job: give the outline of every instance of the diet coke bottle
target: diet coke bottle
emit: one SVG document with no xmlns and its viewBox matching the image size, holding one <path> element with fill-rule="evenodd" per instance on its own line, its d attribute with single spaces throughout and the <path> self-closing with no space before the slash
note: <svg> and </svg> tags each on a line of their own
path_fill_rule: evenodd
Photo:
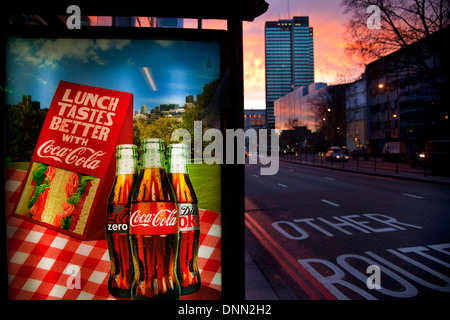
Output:
<svg viewBox="0 0 450 320">
<path fill-rule="evenodd" d="M 131 294 L 133 299 L 179 299 L 181 294 L 180 287 L 176 274 L 179 232 L 176 198 L 172 186 L 169 181 L 165 168 L 164 145 L 162 139 L 145 139 L 141 141 L 142 147 L 142 168 L 137 182 L 133 190 L 130 221 L 130 239 L 135 271 Z"/>
<path fill-rule="evenodd" d="M 131 196 L 134 184 L 137 179 L 137 172 L 136 168 L 137 156 L 136 145 L 127 144 L 125 145 L 118 145 L 116 148 L 116 157 L 117 161 L 116 168 L 116 174 L 112 189 L 108 199 L 106 223 L 106 238 L 108 247 L 110 263 L 110 273 L 108 281 L 108 291 L 112 296 L 124 298 L 130 298 L 131 294 L 131 286 L 134 272 L 129 239 L 129 223 Z"/>
<path fill-rule="evenodd" d="M 190 179 L 188 169 L 187 152 L 191 152 L 187 148 L 187 144 L 172 144 L 168 146 L 169 153 L 168 164 L 169 179 L 172 183 L 178 201 L 177 205 L 179 217 L 180 236 L 179 245 L 179 251 L 177 269 L 177 275 L 180 283 L 182 295 L 190 294 L 199 290 L 201 286 L 201 278 L 198 266 L 198 254 L 200 238 L 200 222 L 197 198 Z"/>
</svg>

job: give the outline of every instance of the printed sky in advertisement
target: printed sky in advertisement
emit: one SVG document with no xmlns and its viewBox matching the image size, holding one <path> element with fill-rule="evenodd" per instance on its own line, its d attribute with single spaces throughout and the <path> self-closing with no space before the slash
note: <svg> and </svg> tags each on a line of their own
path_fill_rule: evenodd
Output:
<svg viewBox="0 0 450 320">
<path fill-rule="evenodd" d="M 134 110 L 140 110 L 142 105 L 146 105 L 149 111 L 160 104 L 178 104 L 182 107 L 187 96 L 201 94 L 204 85 L 218 79 L 220 75 L 220 43 L 215 41 L 116 39 L 81 39 L 49 38 L 45 39 L 12 37 L 7 40 L 6 69 L 6 87 L 8 91 L 6 104 L 16 104 L 22 100 L 22 95 L 31 95 L 33 101 L 39 101 L 42 109 L 49 107 L 57 86 L 60 80 L 132 93 L 134 97 Z"/>
</svg>

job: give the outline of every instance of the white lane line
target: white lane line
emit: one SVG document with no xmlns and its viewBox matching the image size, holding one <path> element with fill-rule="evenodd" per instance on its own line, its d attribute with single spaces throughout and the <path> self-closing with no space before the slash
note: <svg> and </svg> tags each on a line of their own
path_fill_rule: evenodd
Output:
<svg viewBox="0 0 450 320">
<path fill-rule="evenodd" d="M 293 169 L 289 169 L 289 171 L 294 172 L 294 170 Z"/>
<path fill-rule="evenodd" d="M 259 177 L 259 176 L 255 174 L 251 174 L 255 177 Z"/>
<path fill-rule="evenodd" d="M 328 177 L 324 177 L 325 179 L 330 180 L 335 180 L 335 178 Z"/>
<path fill-rule="evenodd" d="M 283 187 L 287 188 L 289 187 L 283 184 L 279 183 L 278 184 L 278 185 Z"/>
<path fill-rule="evenodd" d="M 338 207 L 340 207 L 340 205 L 330 201 L 323 199 L 321 199 L 322 202 Z"/>
<path fill-rule="evenodd" d="M 406 193 L 402 193 L 402 195 L 414 198 L 423 199 L 425 198 L 423 197 L 411 194 Z"/>
</svg>

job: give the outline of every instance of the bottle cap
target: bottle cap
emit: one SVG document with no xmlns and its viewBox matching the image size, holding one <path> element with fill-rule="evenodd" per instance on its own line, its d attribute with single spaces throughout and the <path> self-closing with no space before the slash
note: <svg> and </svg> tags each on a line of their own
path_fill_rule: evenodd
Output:
<svg viewBox="0 0 450 320">
<path fill-rule="evenodd" d="M 168 150 L 170 154 L 175 155 L 183 155 L 187 154 L 188 148 L 187 149 L 187 144 L 179 143 L 177 144 L 172 144 L 168 145 Z"/>
<path fill-rule="evenodd" d="M 160 151 L 164 151 L 164 142 L 162 139 L 156 138 L 150 138 L 146 139 L 142 139 L 141 141 L 142 151 L 145 152 L 145 151 L 150 149 L 154 150 L 156 149 Z"/>
</svg>

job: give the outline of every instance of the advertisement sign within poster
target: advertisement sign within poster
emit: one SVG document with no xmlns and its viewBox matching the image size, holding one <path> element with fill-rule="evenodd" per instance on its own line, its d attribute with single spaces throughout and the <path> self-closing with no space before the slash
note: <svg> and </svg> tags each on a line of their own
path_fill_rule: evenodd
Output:
<svg viewBox="0 0 450 320">
<path fill-rule="evenodd" d="M 132 143 L 132 94 L 61 81 L 58 86 L 48 112 L 32 158 L 20 199 L 15 210 L 15 214 L 76 237 L 82 239 L 86 239 L 104 226 L 104 205 L 111 186 L 115 165 L 115 145 L 123 143 Z"/>
</svg>

